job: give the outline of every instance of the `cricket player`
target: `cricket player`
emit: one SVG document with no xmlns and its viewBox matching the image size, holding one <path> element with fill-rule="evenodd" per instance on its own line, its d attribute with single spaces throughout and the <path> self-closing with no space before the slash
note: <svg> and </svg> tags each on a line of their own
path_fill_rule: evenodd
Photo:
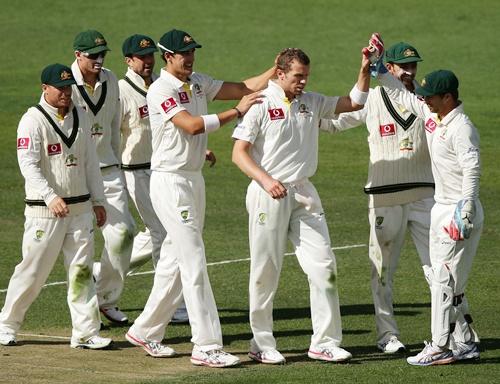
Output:
<svg viewBox="0 0 500 384">
<path fill-rule="evenodd" d="M 109 346 L 113 340 L 99 336 L 100 320 L 96 294 L 91 272 L 94 251 L 93 212 L 96 217 L 98 226 L 104 225 L 106 218 L 105 201 L 102 178 L 99 169 L 95 147 L 90 137 L 90 122 L 83 110 L 71 103 L 72 84 L 76 83 L 70 68 L 60 64 L 51 64 L 42 71 L 41 78 L 43 92 L 39 104 L 28 109 L 21 119 L 17 133 L 17 153 L 20 169 L 25 181 L 26 202 L 25 213 L 26 217 L 22 248 L 23 259 L 16 267 L 9 284 L 4 306 L 0 315 L 0 345 L 16 345 L 16 337 L 29 307 L 38 296 L 61 251 L 64 257 L 68 283 L 67 299 L 72 321 L 71 348 L 101 349 Z"/>
<path fill-rule="evenodd" d="M 479 196 L 480 166 L 479 135 L 472 122 L 464 112 L 462 103 L 458 97 L 459 82 L 454 73 L 448 70 L 437 70 L 426 75 L 415 91 L 422 99 L 407 91 L 391 74 L 383 73 L 378 76 L 390 96 L 417 116 L 423 118 L 435 183 L 435 204 L 431 212 L 430 245 L 430 256 L 432 268 L 431 303 L 431 318 L 432 342 L 427 343 L 420 353 L 407 359 L 409 364 L 423 366 L 446 364 L 459 360 L 479 359 L 478 338 L 471 326 L 472 319 L 469 313 L 465 292 L 467 281 L 478 245 L 483 224 L 483 211 Z"/>
<path fill-rule="evenodd" d="M 159 261 L 156 268 L 153 288 L 144 309 L 126 335 L 128 341 L 155 357 L 167 357 L 176 354 L 173 349 L 161 343 L 165 334 L 165 329 L 183 293 L 189 317 L 192 334 L 193 349 L 191 359 L 192 364 L 212 367 L 225 367 L 240 364 L 239 358 L 223 351 L 221 329 L 215 301 L 209 281 L 202 235 L 205 211 L 205 188 L 201 169 L 207 157 L 207 141 L 209 133 L 246 112 L 251 105 L 260 101 L 258 90 L 263 88 L 275 71 L 274 67 L 260 75 L 240 83 L 232 83 L 215 80 L 206 75 L 193 72 L 195 50 L 202 47 L 187 32 L 173 29 L 163 35 L 158 43 L 165 66 L 161 71 L 160 77 L 150 87 L 147 94 L 147 100 L 152 132 L 151 197 L 155 210 L 169 237 L 163 243 Z M 236 107 L 217 114 L 207 114 L 207 102 L 215 99 L 226 100 L 242 98 Z M 209 153 L 209 160 L 214 161 L 213 154 Z"/>
<path fill-rule="evenodd" d="M 326 221 L 320 198 L 310 179 L 317 169 L 319 125 L 321 118 L 333 118 L 335 114 L 361 109 L 366 102 L 370 80 L 368 59 L 363 55 L 358 79 L 349 96 L 331 97 L 305 91 L 309 76 L 310 60 L 301 49 L 289 48 L 281 51 L 277 59 L 277 79 L 269 81 L 268 88 L 263 91 L 263 102 L 253 106 L 238 124 L 234 131 L 233 161 L 252 181 L 248 187 L 246 198 L 246 205 L 249 216 L 249 239 L 251 260 L 249 289 L 250 305 L 250 323 L 253 335 L 250 345 L 249 357 L 258 362 L 268 364 L 283 364 L 286 358 L 276 349 L 276 342 L 273 333 L 273 304 L 288 238 L 293 244 L 298 260 L 309 280 L 311 312 L 313 331 L 308 356 L 312 359 L 334 362 L 346 361 L 352 357 L 351 353 L 340 347 L 342 336 L 337 280 L 336 260 L 332 250 Z"/>
<path fill-rule="evenodd" d="M 405 346 L 399 339 L 400 334 L 394 317 L 393 302 L 393 278 L 405 240 L 406 229 L 409 230 L 418 253 L 424 273 L 430 285 L 431 268 L 429 254 L 429 240 L 430 212 L 434 202 L 434 184 L 423 121 L 387 95 L 383 87 L 378 86 L 370 90 L 367 102 L 362 110 L 341 114 L 335 119 L 321 121 L 321 128 L 333 132 L 338 132 L 365 124 L 367 128 L 370 157 L 368 172 L 368 180 L 364 190 L 368 195 L 369 219 L 370 227 L 369 256 L 372 266 L 371 287 L 375 311 L 375 318 L 378 338 L 377 346 L 382 352 L 390 354 L 405 351 Z M 385 53 L 385 60 L 388 71 L 403 83 L 408 91 L 413 92 L 417 84 L 415 80 L 418 62 L 422 60 L 417 50 L 408 43 L 400 42 L 387 49 Z"/>
<path fill-rule="evenodd" d="M 106 53 L 109 49 L 103 35 L 95 30 L 86 30 L 76 36 L 74 42 L 74 52 L 76 58 L 71 67 L 77 83 L 73 85 L 73 102 L 84 109 L 91 122 L 91 134 L 96 146 L 102 175 L 104 182 L 104 189 L 106 200 L 107 221 L 102 230 L 105 244 L 101 255 L 99 268 L 94 275 L 100 310 L 105 317 L 112 322 L 119 324 L 126 324 L 128 320 L 127 316 L 116 305 L 123 289 L 124 281 L 129 266 L 135 228 L 135 223 L 128 209 L 128 197 L 122 172 L 119 167 L 120 161 L 120 108 L 118 83 L 114 73 L 102 67 Z"/>
<path fill-rule="evenodd" d="M 145 224 L 147 230 L 139 232 L 135 237 L 130 264 L 131 270 L 140 266 L 152 258 L 155 268 L 160 257 L 161 246 L 165 238 L 166 233 L 153 208 L 150 196 L 150 169 L 152 149 L 150 124 L 146 96 L 149 87 L 158 77 L 153 71 L 155 63 L 154 54 L 157 50 L 155 43 L 149 36 L 136 34 L 125 39 L 122 49 L 128 69 L 124 78 L 118 81 L 120 92 L 121 120 L 121 168 L 123 169 L 128 192 L 137 209 L 138 213 Z M 172 321 L 177 322 L 188 322 L 188 315 L 183 301 L 174 314 Z"/>
</svg>

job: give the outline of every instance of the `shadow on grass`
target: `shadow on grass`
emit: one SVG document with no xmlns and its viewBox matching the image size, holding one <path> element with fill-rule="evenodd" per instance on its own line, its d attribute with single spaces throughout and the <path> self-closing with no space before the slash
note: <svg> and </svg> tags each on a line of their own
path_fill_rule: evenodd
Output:
<svg viewBox="0 0 500 384">
<path fill-rule="evenodd" d="M 311 316 L 309 307 L 299 307 L 297 308 L 275 308 L 273 311 L 273 317 L 275 321 L 277 320 L 310 319 Z M 249 321 L 248 309 L 219 308 L 219 311 L 221 324 L 229 324 L 248 323 Z M 430 303 L 400 303 L 394 305 L 396 316 L 418 316 L 422 311 L 410 309 L 426 308 L 430 308 Z M 372 315 L 374 314 L 373 304 L 367 304 L 345 305 L 341 306 L 341 316 Z M 408 310 L 402 310 L 402 308 L 408 308 Z M 228 316 L 225 314 L 231 314 Z"/>
</svg>

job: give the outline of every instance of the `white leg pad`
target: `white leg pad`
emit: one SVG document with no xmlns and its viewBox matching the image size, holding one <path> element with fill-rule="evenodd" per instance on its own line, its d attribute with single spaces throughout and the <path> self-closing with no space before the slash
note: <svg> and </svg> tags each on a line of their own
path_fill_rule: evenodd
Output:
<svg viewBox="0 0 500 384">
<path fill-rule="evenodd" d="M 431 314 L 432 318 L 431 325 L 433 342 L 440 347 L 444 347 L 448 345 L 450 332 L 450 323 L 452 322 L 450 318 L 453 301 L 453 279 L 446 265 L 442 264 L 434 269 L 433 281 L 431 288 L 431 293 L 432 297 L 431 302 Z"/>
</svg>

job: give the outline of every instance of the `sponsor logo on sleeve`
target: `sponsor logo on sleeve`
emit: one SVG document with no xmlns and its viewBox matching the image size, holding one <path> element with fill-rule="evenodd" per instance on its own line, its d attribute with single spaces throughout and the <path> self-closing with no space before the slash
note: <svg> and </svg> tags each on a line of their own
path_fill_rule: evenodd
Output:
<svg viewBox="0 0 500 384">
<path fill-rule="evenodd" d="M 167 113 L 177 106 L 177 104 L 174 98 L 172 97 L 170 97 L 162 103 L 161 102 L 161 106 L 165 113 Z"/>
<path fill-rule="evenodd" d="M 179 99 L 181 104 L 189 103 L 189 98 L 187 92 L 180 92 L 178 93 Z"/>
<path fill-rule="evenodd" d="M 285 115 L 283 109 L 281 108 L 276 108 L 274 109 L 269 109 L 268 112 L 271 120 L 276 120 L 285 119 Z"/>
<path fill-rule="evenodd" d="M 433 133 L 436 128 L 437 125 L 435 121 L 431 118 L 430 118 L 426 121 L 425 126 L 425 128 L 429 133 Z"/>
<path fill-rule="evenodd" d="M 47 149 L 48 147 L 48 155 L 51 156 L 61 154 L 62 152 L 61 144 L 60 143 L 57 143 L 53 144 L 48 144 Z"/>
<path fill-rule="evenodd" d="M 148 106 L 146 105 L 139 107 L 139 109 L 140 119 L 145 118 L 149 116 Z"/>
<path fill-rule="evenodd" d="M 28 138 L 30 137 L 25 137 L 27 138 L 18 138 L 17 141 L 17 148 L 18 150 L 23 149 L 28 149 L 30 139 Z"/>
<path fill-rule="evenodd" d="M 396 128 L 394 124 L 390 123 L 391 124 L 380 125 L 379 128 L 380 134 L 382 137 L 395 135 L 396 133 Z"/>
</svg>

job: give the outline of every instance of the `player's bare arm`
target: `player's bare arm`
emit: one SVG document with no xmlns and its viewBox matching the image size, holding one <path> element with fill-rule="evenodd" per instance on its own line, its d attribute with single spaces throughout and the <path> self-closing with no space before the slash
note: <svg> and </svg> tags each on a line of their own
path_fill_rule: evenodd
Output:
<svg viewBox="0 0 500 384">
<path fill-rule="evenodd" d="M 364 102 L 361 104 L 359 99 L 355 98 L 352 92 L 356 92 L 355 88 L 362 93 L 366 93 L 369 91 L 370 79 L 370 60 L 365 54 L 361 54 L 361 65 L 358 76 L 357 82 L 355 87 L 349 96 L 344 96 L 340 97 L 336 106 L 335 113 L 349 112 L 359 110 L 363 108 Z"/>
<path fill-rule="evenodd" d="M 267 86 L 269 80 L 275 76 L 276 70 L 276 64 L 261 74 L 257 76 L 250 78 L 238 83 L 236 82 L 224 82 L 221 88 L 215 97 L 215 99 L 220 100 L 239 100 L 244 96 L 263 89 Z"/>
<path fill-rule="evenodd" d="M 196 116 L 191 115 L 188 111 L 184 110 L 176 114 L 171 120 L 177 127 L 179 127 L 191 135 L 195 135 L 216 130 L 221 126 L 236 118 L 241 117 L 248 111 L 251 106 L 257 103 L 260 103 L 262 98 L 260 92 L 255 92 L 243 97 L 235 108 L 232 108 L 214 115 Z M 212 127 L 209 125 L 214 124 Z"/>
<path fill-rule="evenodd" d="M 243 172 L 248 176 L 259 183 L 270 196 L 275 199 L 284 198 L 287 194 L 287 190 L 280 181 L 273 178 L 266 172 L 258 166 L 249 153 L 252 143 L 242 140 L 235 140 L 232 155 L 232 160 L 240 169 Z"/>
</svg>

